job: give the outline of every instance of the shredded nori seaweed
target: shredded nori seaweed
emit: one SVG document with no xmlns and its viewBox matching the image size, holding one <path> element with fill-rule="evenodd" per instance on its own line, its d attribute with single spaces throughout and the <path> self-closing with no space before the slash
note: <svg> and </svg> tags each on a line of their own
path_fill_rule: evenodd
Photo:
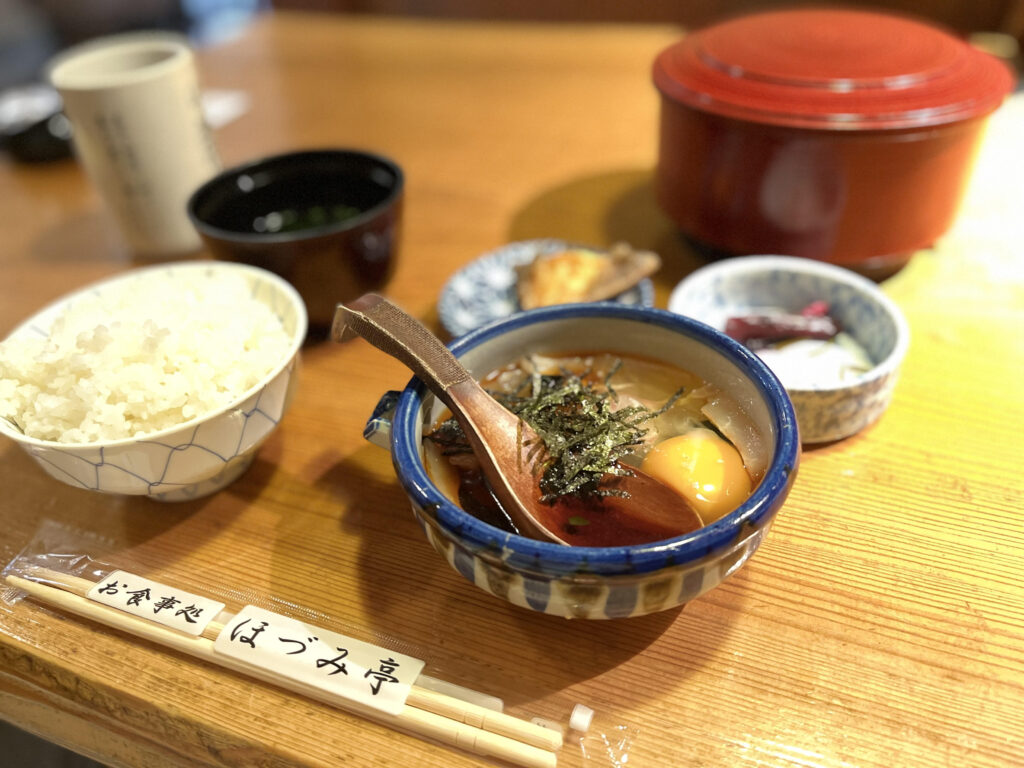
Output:
<svg viewBox="0 0 1024 768">
<path fill-rule="evenodd" d="M 633 471 L 620 461 L 640 445 L 648 431 L 643 424 L 668 410 L 684 392 L 681 388 L 657 411 L 641 405 L 632 405 L 614 409 L 618 396 L 609 382 L 622 365 L 618 360 L 599 387 L 590 382 L 589 371 L 579 376 L 563 368 L 558 376 L 532 372 L 518 391 L 511 393 L 489 391 L 495 398 L 534 429 L 543 441 L 546 455 L 540 466 L 540 485 L 542 500 L 549 503 L 562 496 L 629 496 L 625 491 L 600 486 L 605 475 L 630 475 Z M 437 444 L 446 456 L 471 450 L 453 417 L 426 436 Z M 532 461 L 536 456 L 537 446 L 527 459 Z"/>
</svg>

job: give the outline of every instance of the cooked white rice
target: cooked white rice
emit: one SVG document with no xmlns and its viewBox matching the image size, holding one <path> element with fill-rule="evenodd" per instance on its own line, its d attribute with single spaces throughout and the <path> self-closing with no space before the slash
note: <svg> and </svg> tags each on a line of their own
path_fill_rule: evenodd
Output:
<svg viewBox="0 0 1024 768">
<path fill-rule="evenodd" d="M 286 356 L 290 340 L 278 317 L 262 302 L 252 297 L 249 284 L 242 276 L 219 273 L 217 277 L 159 270 L 103 289 L 103 294 L 78 297 L 55 321 L 48 339 L 25 335 L 0 342 L 0 415 L 14 422 L 29 437 L 65 443 L 91 443 L 143 435 L 184 423 L 230 404 L 269 373 Z"/>
</svg>

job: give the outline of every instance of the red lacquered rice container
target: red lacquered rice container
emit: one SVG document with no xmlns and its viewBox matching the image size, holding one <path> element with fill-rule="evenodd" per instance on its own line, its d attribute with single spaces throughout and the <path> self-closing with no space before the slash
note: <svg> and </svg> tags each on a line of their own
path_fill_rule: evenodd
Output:
<svg viewBox="0 0 1024 768">
<path fill-rule="evenodd" d="M 716 254 L 738 255 L 763 253 L 802 256 L 839 264 L 878 278 L 898 270 L 917 249 L 931 245 L 952 223 L 969 176 L 986 118 L 1000 105 L 1014 84 L 1008 66 L 944 30 L 907 17 L 858 10 L 796 9 L 748 15 L 699 30 L 660 53 L 654 64 L 653 80 L 662 97 L 656 191 L 659 204 L 689 238 Z"/>
</svg>

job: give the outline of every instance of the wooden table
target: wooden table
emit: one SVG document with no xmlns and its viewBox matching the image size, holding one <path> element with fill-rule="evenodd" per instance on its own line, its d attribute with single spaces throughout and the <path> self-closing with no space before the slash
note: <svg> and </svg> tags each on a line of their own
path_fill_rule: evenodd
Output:
<svg viewBox="0 0 1024 768">
<path fill-rule="evenodd" d="M 309 347 L 297 400 L 251 470 L 226 492 L 177 506 L 103 496 L 57 484 L 13 444 L 0 445 L 0 557 L 8 563 L 44 525 L 78 529 L 83 539 L 101 537 L 116 565 L 137 566 L 161 581 L 215 584 L 294 602 L 362 633 L 422 652 L 433 675 L 502 697 L 512 714 L 565 721 L 577 701 L 596 710 L 595 731 L 629 738 L 629 766 L 1007 766 L 1024 760 L 1024 398 L 1024 242 L 1018 189 L 1024 162 L 1012 153 L 1021 122 L 994 125 L 958 228 L 883 286 L 906 313 L 914 338 L 892 406 L 880 423 L 854 438 L 806 452 L 795 488 L 758 556 L 726 584 L 679 610 L 621 622 L 571 622 L 522 611 L 469 586 L 430 549 L 410 513 L 385 453 L 362 440 L 362 425 L 382 392 L 405 384 L 407 371 L 361 341 Z M 699 263 L 655 206 L 651 191 L 658 104 L 648 73 L 654 55 L 681 34 L 672 27 L 498 25 L 277 14 L 261 18 L 241 38 L 200 54 L 204 86 L 246 90 L 251 110 L 215 135 L 226 164 L 296 147 L 347 145 L 383 151 L 405 166 L 408 188 L 401 265 L 387 293 L 436 328 L 435 300 L 446 277 L 477 254 L 509 240 L 558 235 L 600 243 L 621 239 L 660 251 L 667 263 L 657 282 L 659 306 L 678 279 Z M 0 717 L 115 766 L 461 766 L 481 764 L 477 758 L 416 739 L 26 601 L 0 607 Z M 0 197 L 4 202 L 0 334 L 52 298 L 132 265 L 112 222 L 74 162 L 34 167 L 0 163 Z M 611 766 L 569 744 L 559 765 Z"/>
</svg>

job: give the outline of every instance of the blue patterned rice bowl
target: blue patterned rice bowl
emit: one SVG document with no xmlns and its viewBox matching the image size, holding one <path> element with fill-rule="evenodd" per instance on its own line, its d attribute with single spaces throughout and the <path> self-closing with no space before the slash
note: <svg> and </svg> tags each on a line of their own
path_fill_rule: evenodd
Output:
<svg viewBox="0 0 1024 768">
<path fill-rule="evenodd" d="M 293 397 L 307 323 L 305 307 L 294 287 L 270 272 L 246 265 L 207 261 L 191 261 L 136 269 L 86 287 L 51 304 L 15 329 L 8 338 L 19 336 L 47 339 L 53 324 L 67 306 L 84 296 L 122 290 L 140 277 L 165 279 L 171 292 L 176 279 L 214 281 L 226 275 L 244 278 L 252 298 L 267 306 L 280 321 L 288 338 L 284 357 L 254 386 L 236 397 L 233 402 L 179 425 L 135 437 L 86 443 L 64 443 L 28 437 L 9 420 L 0 418 L 0 432 L 19 444 L 47 474 L 74 487 L 114 494 L 146 496 L 158 501 L 184 501 L 205 496 L 223 488 L 243 474 L 255 457 L 258 448 L 278 425 Z"/>
</svg>

